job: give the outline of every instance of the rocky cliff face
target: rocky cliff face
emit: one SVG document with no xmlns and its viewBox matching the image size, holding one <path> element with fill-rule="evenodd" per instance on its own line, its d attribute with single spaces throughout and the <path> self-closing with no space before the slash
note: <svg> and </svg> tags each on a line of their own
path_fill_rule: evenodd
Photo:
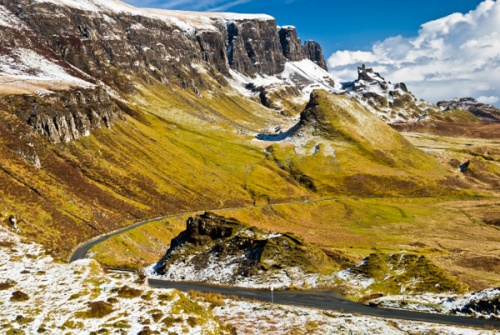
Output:
<svg viewBox="0 0 500 335">
<path fill-rule="evenodd" d="M 227 45 L 227 50 L 230 67 L 237 71 L 246 74 L 253 74 L 257 73 L 264 74 L 276 74 L 282 72 L 284 68 L 285 59 L 282 53 L 275 20 L 230 20 L 227 24 L 227 34 L 228 38 Z"/>
<path fill-rule="evenodd" d="M 280 28 L 279 33 L 280 40 L 282 47 L 284 56 L 291 61 L 299 61 L 306 58 L 302 46 L 301 41 L 298 37 L 295 27 L 291 26 L 285 26 Z"/>
<path fill-rule="evenodd" d="M 166 255 L 155 267 L 157 273 L 163 275 L 172 280 L 206 281 L 221 284 L 249 285 L 258 287 L 262 285 L 282 287 L 289 287 L 292 282 L 305 284 L 313 276 L 317 280 L 317 276 L 326 270 L 331 272 L 337 266 L 324 252 L 306 243 L 300 238 L 290 233 L 282 234 L 264 232 L 254 227 L 250 227 L 234 219 L 230 219 L 211 213 L 207 213 L 187 219 L 186 230 L 172 240 L 171 245 Z"/>
<path fill-rule="evenodd" d="M 201 80 L 192 73 L 192 64 L 205 63 L 208 67 L 227 75 L 230 68 L 245 74 L 276 74 L 284 71 L 285 57 L 298 60 L 306 58 L 302 47 L 292 50 L 285 56 L 275 20 L 268 16 L 237 16 L 233 18 L 225 14 L 206 14 L 200 13 L 198 17 L 189 16 L 179 17 L 183 13 L 164 11 L 149 11 L 132 8 L 118 2 L 101 3 L 90 0 L 85 1 L 79 6 L 52 1 L 33 2 L 25 0 L 6 1 L 0 0 L 0 4 L 14 14 L 32 30 L 46 44 L 63 59 L 88 74 L 127 92 L 133 91 L 133 84 L 127 75 L 138 74 L 145 78 L 152 76 L 164 82 L 173 80 L 187 87 L 202 85 Z"/>
<path fill-rule="evenodd" d="M 102 89 L 93 90 L 97 86 L 107 85 L 124 94 L 133 94 L 137 80 L 151 84 L 157 81 L 167 85 L 173 84 L 196 91 L 211 87 L 206 78 L 207 73 L 223 85 L 227 84 L 223 76 L 230 77 L 231 69 L 247 76 L 279 74 L 283 72 L 287 61 L 311 59 L 322 67 L 325 63 L 319 45 L 309 42 L 302 46 L 294 28 L 278 30 L 274 18 L 264 15 L 246 15 L 215 13 L 188 13 L 169 11 L 136 9 L 114 0 L 105 1 L 87 0 L 78 3 L 55 0 L 34 1 L 24 0 L 0 0 L 0 11 L 10 24 L 0 24 L 3 53 L 15 55 L 19 49 L 36 51 L 36 57 L 51 65 L 56 64 L 66 76 L 73 78 L 63 87 L 53 84 L 61 80 L 57 76 L 45 82 L 44 93 L 48 96 L 35 98 L 31 103 L 37 106 L 34 115 L 23 115 L 23 119 L 54 142 L 66 142 L 86 134 L 101 124 L 109 126 L 120 114 Z M 22 113 L 29 109 L 29 99 L 8 97 L 24 107 Z M 80 94 L 71 91 L 75 86 L 82 89 Z M 12 56 L 11 63 L 18 64 L 19 60 Z M 68 93 L 53 93 L 69 89 Z M 197 71 L 201 65 L 205 71 Z M 44 70 L 34 69 L 38 73 Z"/>
<path fill-rule="evenodd" d="M 470 97 L 464 98 L 457 98 L 450 100 L 446 100 L 440 101 L 436 104 L 445 110 L 454 109 L 463 109 L 469 111 L 480 119 L 484 121 L 491 122 L 500 122 L 500 110 L 494 106 L 487 104 L 481 103 Z"/>
<path fill-rule="evenodd" d="M 5 109 L 17 115 L 31 126 L 40 134 L 47 137 L 54 143 L 69 142 L 91 134 L 92 130 L 103 127 L 110 128 L 111 124 L 122 117 L 122 113 L 118 106 L 113 102 L 108 94 L 101 88 L 87 89 L 55 92 L 49 95 L 40 96 L 16 95 L 0 96 L 0 104 Z"/>
<path fill-rule="evenodd" d="M 304 46 L 303 46 L 306 57 L 314 62 L 319 66 L 325 70 L 327 70 L 327 66 L 322 50 L 321 45 L 314 41 L 310 40 L 305 42 Z"/>
<path fill-rule="evenodd" d="M 304 59 L 309 59 L 325 70 L 327 70 L 327 67 L 320 44 L 314 41 L 307 41 L 302 45 L 300 39 L 297 34 L 296 28 L 292 26 L 285 26 L 280 28 L 279 33 L 280 40 L 283 51 L 283 55 L 290 61 L 300 61 Z"/>
</svg>

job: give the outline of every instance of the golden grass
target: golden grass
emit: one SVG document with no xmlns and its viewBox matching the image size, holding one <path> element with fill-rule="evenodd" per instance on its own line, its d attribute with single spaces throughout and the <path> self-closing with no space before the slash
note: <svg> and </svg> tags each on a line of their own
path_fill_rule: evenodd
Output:
<svg viewBox="0 0 500 335">
<path fill-rule="evenodd" d="M 0 207 L 4 224 L 9 214 L 15 214 L 23 234 L 45 245 L 56 256 L 66 258 L 75 245 L 94 236 L 146 219 L 181 212 L 246 207 L 256 204 L 262 207 L 219 212 L 264 229 L 294 232 L 320 247 L 341 250 L 354 260 L 359 260 L 375 249 L 394 251 L 407 249 L 424 253 L 438 263 L 447 266 L 464 278 L 470 272 L 479 287 L 498 280 L 498 274 L 483 270 L 477 272 L 457 263 L 459 248 L 468 256 L 494 257 L 499 252 L 493 245 L 498 242 L 498 231 L 493 225 L 482 225 L 483 213 L 498 205 L 488 202 L 487 207 L 469 212 L 468 203 L 458 201 L 473 196 L 498 196 L 500 173 L 496 143 L 483 141 L 475 148 L 449 139 L 408 137 L 410 141 L 428 152 L 421 151 L 355 102 L 339 96 L 318 92 L 316 112 L 321 127 L 312 131 L 332 144 L 336 157 L 298 154 L 290 144 L 268 143 L 252 141 L 256 132 L 291 121 L 247 98 L 229 94 L 214 83 L 212 90 L 204 89 L 199 94 L 173 86 L 138 84 L 138 92 L 125 104 L 128 115 L 109 129 L 96 130 L 91 136 L 66 144 L 51 145 L 33 133 L 32 129 L 14 115 L 0 108 Z M 163 255 L 171 238 L 183 230 L 185 218 L 175 218 L 162 223 L 151 224 L 110 240 L 92 249 L 100 263 L 110 266 L 136 268 L 153 263 Z M 460 175 L 450 164 L 451 159 L 460 160 L 471 158 L 474 167 L 470 175 Z M 37 169 L 22 159 L 18 151 L 35 150 L 43 168 Z M 330 197 L 340 199 L 300 204 L 296 202 Z M 445 143 L 445 148 L 425 147 L 435 142 Z M 311 150 L 317 143 L 313 140 L 305 145 Z M 456 198 L 457 202 L 448 202 L 439 197 Z M 19 141 L 19 133 L 26 137 L 26 144 Z M 478 244 L 483 246 L 481 252 L 475 250 Z M 368 199 L 376 197 L 397 199 Z"/>
</svg>

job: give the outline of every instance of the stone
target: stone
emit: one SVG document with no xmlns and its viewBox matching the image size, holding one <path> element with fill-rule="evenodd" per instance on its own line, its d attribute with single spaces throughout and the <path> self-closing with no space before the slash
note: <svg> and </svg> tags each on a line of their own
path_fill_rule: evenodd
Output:
<svg viewBox="0 0 500 335">
<path fill-rule="evenodd" d="M 234 272 L 226 278 L 227 282 L 231 282 L 242 276 L 247 277 L 255 275 L 284 269 L 299 268 L 306 272 L 315 272 L 325 268 L 333 268 L 337 266 L 331 262 L 324 252 L 306 243 L 299 237 L 291 233 L 280 234 L 274 233 L 267 233 L 256 228 L 247 226 L 235 219 L 227 218 L 211 213 L 206 213 L 189 218 L 186 222 L 186 230 L 172 240 L 171 245 L 163 259 L 158 263 L 154 270 L 161 274 L 165 274 L 171 265 L 189 263 L 202 272 L 213 259 L 218 259 L 217 264 L 224 264 L 229 261 L 234 267 Z"/>
<path fill-rule="evenodd" d="M 460 172 L 464 173 L 469 170 L 470 162 L 469 160 L 459 166 L 459 168 Z"/>
<path fill-rule="evenodd" d="M 280 42 L 282 47 L 282 51 L 285 58 L 291 61 L 298 61 L 302 60 L 306 58 L 300 39 L 297 35 L 296 28 L 292 26 L 284 26 L 279 29 L 278 34 L 279 32 Z"/>
<path fill-rule="evenodd" d="M 319 66 L 325 70 L 328 70 L 327 66 L 322 50 L 321 45 L 315 41 L 309 40 L 310 41 L 306 41 L 303 47 L 305 55 L 305 57 L 316 63 Z"/>
<path fill-rule="evenodd" d="M 438 102 L 437 105 L 445 111 L 449 111 L 452 109 L 461 109 L 469 111 L 481 120 L 487 122 L 500 122 L 500 109 L 492 105 L 481 103 L 470 97 L 463 98 L 457 98 L 449 100 L 443 100 Z"/>
</svg>

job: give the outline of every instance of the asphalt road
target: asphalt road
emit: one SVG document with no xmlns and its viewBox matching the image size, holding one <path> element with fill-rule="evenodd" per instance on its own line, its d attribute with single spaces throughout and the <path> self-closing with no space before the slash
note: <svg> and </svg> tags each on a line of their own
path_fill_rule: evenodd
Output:
<svg viewBox="0 0 500 335">
<path fill-rule="evenodd" d="M 453 325 L 475 327 L 500 330 L 500 320 L 489 320 L 454 316 L 388 309 L 372 307 L 350 301 L 343 298 L 331 291 L 273 291 L 271 296 L 271 290 L 260 290 L 219 286 L 209 285 L 200 283 L 182 282 L 175 282 L 153 279 L 148 279 L 149 285 L 155 288 L 165 288 L 176 289 L 182 291 L 188 291 L 192 290 L 202 292 L 217 293 L 228 296 L 234 296 L 247 299 L 286 305 L 301 306 L 319 309 L 327 310 L 393 319 L 399 319 Z"/>
<path fill-rule="evenodd" d="M 270 290 L 259 290 L 209 285 L 200 283 L 162 281 L 155 279 L 149 279 L 149 286 L 159 288 L 173 288 L 183 291 L 194 290 L 204 292 L 218 293 L 228 296 L 232 296 L 265 302 L 273 302 L 279 304 L 309 307 L 313 308 L 387 318 L 418 321 L 452 325 L 500 329 L 500 321 L 436 314 L 386 309 L 371 307 L 344 299 L 330 291 L 274 291 L 272 298 Z M 194 211 L 192 212 L 181 213 L 140 222 L 94 239 L 76 248 L 70 258 L 70 262 L 85 258 L 89 250 L 97 244 L 145 224 L 183 215 L 198 213 Z M 310 202 L 331 200 L 331 199 L 314 200 Z M 219 210 L 230 210 L 235 208 L 224 208 Z"/>
<path fill-rule="evenodd" d="M 113 237 L 124 233 L 146 224 L 184 215 L 197 213 L 199 212 L 194 211 L 190 212 L 181 213 L 153 219 L 136 223 L 130 226 L 126 227 L 96 238 L 85 243 L 77 247 L 73 252 L 70 258 L 69 262 L 73 262 L 80 259 L 84 259 L 91 248 L 98 244 L 107 240 Z"/>
</svg>

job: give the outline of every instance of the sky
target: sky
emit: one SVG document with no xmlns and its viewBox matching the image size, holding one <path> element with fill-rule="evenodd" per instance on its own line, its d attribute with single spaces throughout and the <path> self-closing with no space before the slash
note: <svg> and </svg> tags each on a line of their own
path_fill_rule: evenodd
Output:
<svg viewBox="0 0 500 335">
<path fill-rule="evenodd" d="M 426 0 L 412 1 L 390 0 L 323 0 L 319 1 L 311 0 L 124 0 L 133 6 L 198 11 L 219 11 L 243 13 L 264 13 L 275 17 L 278 25 L 294 25 L 303 41 L 311 39 L 321 43 L 330 70 L 335 76 L 348 80 L 356 79 L 356 67 L 364 63 L 392 82 L 404 82 L 416 96 L 435 103 L 439 100 L 456 97 L 471 96 L 483 102 L 500 105 L 500 0 Z"/>
</svg>

